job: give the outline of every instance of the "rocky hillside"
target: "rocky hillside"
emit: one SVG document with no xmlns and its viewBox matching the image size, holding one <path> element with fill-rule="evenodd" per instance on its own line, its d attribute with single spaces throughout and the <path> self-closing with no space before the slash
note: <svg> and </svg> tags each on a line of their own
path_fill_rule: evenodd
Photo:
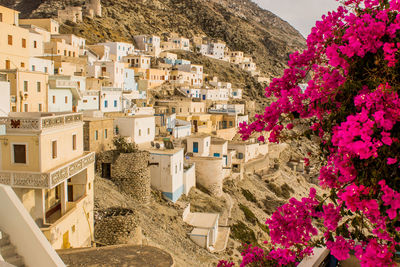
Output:
<svg viewBox="0 0 400 267">
<path fill-rule="evenodd" d="M 176 32 L 190 38 L 194 35 L 202 35 L 220 39 L 226 42 L 231 49 L 244 51 L 254 57 L 262 72 L 273 76 L 280 75 L 285 66 L 290 52 L 304 48 L 305 40 L 293 27 L 272 13 L 262 9 L 250 0 L 102 0 L 103 10 L 103 18 L 85 19 L 84 23 L 66 25 L 61 29 L 65 32 L 72 32 L 80 36 L 87 38 L 89 42 L 95 42 L 107 40 L 120 40 L 131 41 L 134 34 L 161 34 L 167 32 Z M 21 11 L 21 17 L 56 17 L 57 10 L 67 5 L 80 5 L 85 1 L 79 0 L 0 0 L 1 4 Z"/>
</svg>

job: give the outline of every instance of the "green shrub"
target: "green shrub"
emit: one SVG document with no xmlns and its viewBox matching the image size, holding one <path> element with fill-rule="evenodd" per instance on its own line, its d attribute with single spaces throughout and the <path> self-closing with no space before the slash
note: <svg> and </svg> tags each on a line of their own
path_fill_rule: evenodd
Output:
<svg viewBox="0 0 400 267">
<path fill-rule="evenodd" d="M 254 225 L 258 222 L 258 221 L 254 213 L 247 207 L 242 204 L 239 204 L 239 207 L 243 212 L 247 221 L 248 221 Z"/>
<path fill-rule="evenodd" d="M 231 228 L 231 237 L 234 239 L 247 244 L 257 245 L 257 240 L 254 231 L 248 227 L 242 221 L 238 221 L 237 223 L 232 225 Z"/>
<path fill-rule="evenodd" d="M 257 203 L 257 199 L 255 197 L 250 191 L 245 189 L 241 189 L 243 195 L 246 199 L 247 200 L 254 203 Z"/>
</svg>

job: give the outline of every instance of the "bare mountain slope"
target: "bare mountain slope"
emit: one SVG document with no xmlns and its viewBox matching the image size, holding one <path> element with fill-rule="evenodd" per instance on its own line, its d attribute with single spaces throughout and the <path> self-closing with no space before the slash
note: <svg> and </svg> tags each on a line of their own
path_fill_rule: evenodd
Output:
<svg viewBox="0 0 400 267">
<path fill-rule="evenodd" d="M 161 34 L 167 32 L 176 32 L 188 37 L 195 35 L 202 35 L 223 40 L 233 50 L 241 50 L 255 57 L 256 62 L 263 72 L 275 76 L 281 74 L 287 61 L 289 53 L 304 48 L 305 40 L 293 27 L 272 13 L 262 9 L 250 0 L 102 0 L 103 10 L 103 18 L 87 19 L 82 23 L 65 25 L 63 32 L 72 32 L 80 36 L 87 38 L 89 42 L 94 42 L 108 40 L 120 40 L 131 41 L 134 34 Z M 0 0 L 0 4 L 21 10 L 21 17 L 55 17 L 58 10 L 67 5 L 81 5 L 85 1 L 79 0 Z"/>
</svg>

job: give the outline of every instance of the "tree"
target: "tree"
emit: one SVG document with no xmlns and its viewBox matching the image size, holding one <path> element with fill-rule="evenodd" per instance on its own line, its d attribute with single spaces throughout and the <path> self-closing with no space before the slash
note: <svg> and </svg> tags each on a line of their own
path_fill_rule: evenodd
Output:
<svg viewBox="0 0 400 267">
<path fill-rule="evenodd" d="M 271 248 L 268 252 L 251 246 L 244 251 L 242 266 L 253 264 L 257 266 L 264 261 L 272 261 L 279 265 L 295 264 L 312 251 L 313 246 L 325 245 L 338 260 L 347 259 L 352 249 L 363 266 L 394 266 L 395 250 L 400 251 L 400 192 L 400 122 L 400 65 L 398 61 L 400 44 L 400 0 L 348 0 L 342 2 L 337 10 L 329 13 L 317 22 L 307 40 L 307 49 L 302 52 L 296 52 L 290 56 L 288 67 L 281 78 L 274 79 L 266 91 L 266 97 L 275 97 L 275 101 L 265 109 L 265 113 L 256 115 L 256 121 L 248 125 L 243 123 L 240 132 L 244 140 L 255 132 L 269 132 L 269 142 L 276 142 L 297 124 L 305 124 L 310 127 L 303 135 L 319 137 L 321 144 L 321 155 L 325 160 L 319 176 L 320 185 L 330 193 L 323 196 L 322 202 L 316 199 L 315 189 L 311 189 L 309 197 L 301 200 L 292 199 L 276 211 L 266 222 L 270 231 Z M 299 87 L 308 75 L 312 76 L 304 91 Z M 316 221 L 324 223 L 319 236 Z M 230 264 L 221 262 L 222 267 Z M 262 135 L 258 140 L 265 141 Z"/>
</svg>

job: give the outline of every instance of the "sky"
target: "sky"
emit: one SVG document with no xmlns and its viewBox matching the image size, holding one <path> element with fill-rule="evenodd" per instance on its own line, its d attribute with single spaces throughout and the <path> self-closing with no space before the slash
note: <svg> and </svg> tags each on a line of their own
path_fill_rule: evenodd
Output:
<svg viewBox="0 0 400 267">
<path fill-rule="evenodd" d="M 277 15 L 290 24 L 295 28 L 305 37 L 311 32 L 311 28 L 314 26 L 316 21 L 320 20 L 321 16 L 329 11 L 336 9 L 338 5 L 336 0 L 332 0 L 252 0 L 263 8 L 268 10 L 272 12 Z"/>
</svg>

